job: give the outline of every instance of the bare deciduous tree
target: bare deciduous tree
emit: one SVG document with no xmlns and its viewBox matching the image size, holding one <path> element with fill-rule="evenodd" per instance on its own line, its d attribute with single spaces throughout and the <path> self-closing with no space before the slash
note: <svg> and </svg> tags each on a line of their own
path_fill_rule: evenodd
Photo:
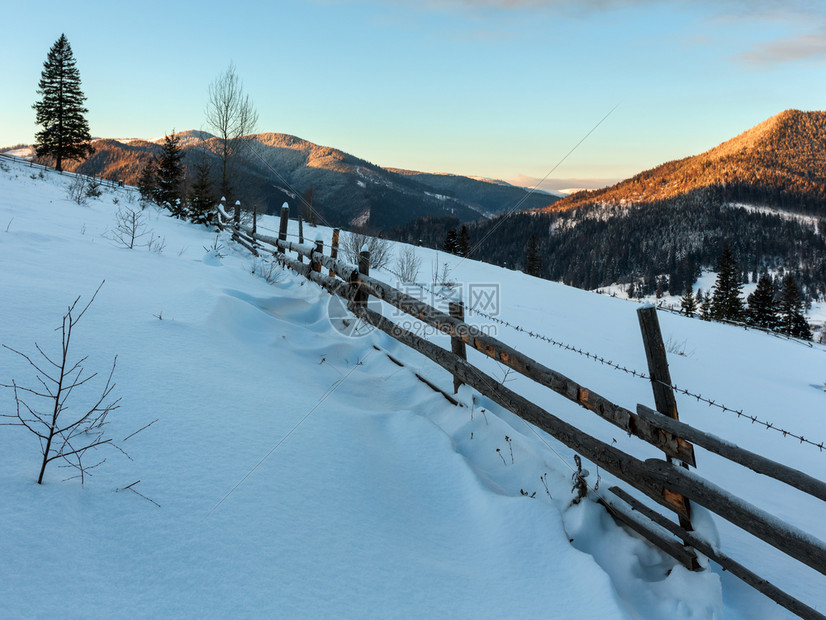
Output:
<svg viewBox="0 0 826 620">
<path fill-rule="evenodd" d="M 417 257 L 415 249 L 410 246 L 402 246 L 396 258 L 395 265 L 397 277 L 404 283 L 415 283 L 417 279 L 421 265 L 422 259 Z"/>
<path fill-rule="evenodd" d="M 35 388 L 25 387 L 12 380 L 12 384 L 0 384 L 1 388 L 12 389 L 16 408 L 15 414 L 0 414 L 0 417 L 13 419 L 2 425 L 23 426 L 39 439 L 42 457 L 37 484 L 42 484 L 46 467 L 51 461 L 62 459 L 67 466 L 77 470 L 82 483 L 91 470 L 106 460 L 90 465 L 82 461 L 88 451 L 103 445 L 115 446 L 110 438 L 104 438 L 104 428 L 108 414 L 119 407 L 120 397 L 105 403 L 110 397 L 115 385 L 112 381 L 117 359 L 116 355 L 103 390 L 90 406 L 82 407 L 79 413 L 70 414 L 69 399 L 73 392 L 94 378 L 98 374 L 85 375 L 85 356 L 72 363 L 69 356 L 69 348 L 73 329 L 89 308 L 103 284 L 103 281 L 82 310 L 76 311 L 80 296 L 69 306 L 60 326 L 56 330 L 62 334 L 61 349 L 57 357 L 50 356 L 35 342 L 35 347 L 44 362 L 5 345 L 3 347 L 25 359 L 35 372 Z"/>
<path fill-rule="evenodd" d="M 354 264 L 358 264 L 359 255 L 364 245 L 370 253 L 370 265 L 371 269 L 381 269 L 389 263 L 391 256 L 391 244 L 385 239 L 369 236 L 361 233 L 349 232 L 344 237 L 341 248 L 345 258 Z"/>
<path fill-rule="evenodd" d="M 106 235 L 112 241 L 118 245 L 129 249 L 133 249 L 137 246 L 144 245 L 152 242 L 152 231 L 147 230 L 145 211 L 137 207 L 131 206 L 124 206 L 118 208 L 115 216 L 116 220 L 116 227 Z M 148 234 L 150 237 L 150 241 L 143 240 Z"/>
<path fill-rule="evenodd" d="M 241 81 L 237 74 L 234 63 L 230 63 L 226 71 L 217 77 L 209 86 L 206 114 L 206 120 L 218 139 L 218 156 L 221 163 L 221 193 L 228 198 L 231 194 L 231 180 L 234 170 L 234 165 L 238 155 L 245 144 L 250 139 L 258 120 L 258 114 L 249 96 L 244 93 Z M 240 205 L 236 205 L 235 216 L 236 223 L 240 223 Z"/>
</svg>

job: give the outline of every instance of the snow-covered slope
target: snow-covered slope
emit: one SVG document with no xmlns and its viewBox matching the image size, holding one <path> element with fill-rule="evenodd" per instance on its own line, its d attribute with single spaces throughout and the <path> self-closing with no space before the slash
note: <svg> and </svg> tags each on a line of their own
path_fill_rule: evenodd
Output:
<svg viewBox="0 0 826 620">
<path fill-rule="evenodd" d="M 88 355 L 87 368 L 105 375 L 117 353 L 116 388 L 122 407 L 111 414 L 109 432 L 130 456 L 99 450 L 108 459 L 85 485 L 60 481 L 74 472 L 49 465 L 43 486 L 37 485 L 38 441 L 23 428 L 0 426 L 0 489 L 0 609 L 3 617 L 110 617 L 779 618 L 789 614 L 719 570 L 691 574 L 618 525 L 592 500 L 571 506 L 572 452 L 464 387 L 459 409 L 419 382 L 414 371 L 449 389 L 449 375 L 379 332 L 355 339 L 339 333 L 328 319 L 328 296 L 312 284 L 253 259 L 220 235 L 167 217 L 151 208 L 143 212 L 156 249 L 126 249 L 110 241 L 117 208 L 135 206 L 130 191 L 109 192 L 81 207 L 65 197 L 70 176 L 38 175 L 23 165 L 4 163 L 0 170 L 1 343 L 36 356 L 35 342 L 52 353 L 61 316 L 79 294 L 86 300 L 104 279 L 102 290 L 73 335 L 74 356 Z M 824 440 L 826 352 L 744 330 L 662 315 L 663 332 L 685 352 L 670 358 L 675 382 L 812 439 Z M 442 254 L 467 297 L 473 284 L 498 290 L 499 317 L 644 371 L 635 305 Z M 469 318 L 518 348 L 627 407 L 652 401 L 647 382 L 472 314 Z M 681 419 L 822 478 L 826 454 L 681 396 Z M 822 507 L 697 450 L 698 473 L 821 538 L 826 538 Z M 723 549 L 823 611 L 826 606 L 823 578 L 719 521 Z M 643 455 L 658 456 L 571 404 L 471 354 L 472 361 L 550 410 L 600 437 Z M 26 361 L 4 348 L 0 352 L 0 383 L 32 381 Z M 429 279 L 437 253 L 422 249 L 422 279 Z M 1 390 L 0 413 L 13 413 L 12 393 Z M 601 493 L 611 480 L 590 466 L 592 487 L 599 476 Z M 79 405 L 101 384 L 92 382 L 91 390 L 72 395 Z M 385 351 L 404 362 L 404 368 L 390 362 Z M 276 219 L 261 224 L 277 230 Z"/>
</svg>

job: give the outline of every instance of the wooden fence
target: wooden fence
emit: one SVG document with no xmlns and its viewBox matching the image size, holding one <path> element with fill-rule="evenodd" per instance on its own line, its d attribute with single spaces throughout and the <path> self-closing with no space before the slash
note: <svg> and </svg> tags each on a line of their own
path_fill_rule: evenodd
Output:
<svg viewBox="0 0 826 620">
<path fill-rule="evenodd" d="M 75 172 L 65 171 L 57 171 L 53 168 L 42 164 L 35 163 L 33 160 L 12 155 L 5 153 L 0 153 L 0 161 L 5 160 L 26 165 L 28 167 L 42 172 L 45 171 L 71 177 L 83 177 L 91 184 L 112 189 L 122 189 L 137 192 L 137 188 L 133 186 L 125 185 L 123 181 L 107 179 L 103 177 L 97 177 Z"/>
<path fill-rule="evenodd" d="M 689 470 L 689 466 L 696 467 L 694 444 L 826 502 L 826 483 L 706 433 L 679 421 L 655 307 L 641 307 L 638 312 L 657 411 L 640 404 L 630 411 L 465 322 L 460 304 L 451 307 L 447 314 L 369 275 L 369 252 L 362 252 L 357 266 L 337 258 L 337 243 L 327 257 L 322 244 L 287 241 L 288 207 L 282 208 L 278 238 L 253 233 L 254 228 L 241 227 L 219 207 L 219 226 L 232 231 L 233 239 L 257 255 L 261 251 L 272 252 L 279 262 L 345 300 L 354 315 L 432 360 L 454 376 L 454 393 L 462 382 L 543 431 L 677 516 L 676 523 L 618 487 L 610 487 L 612 497 L 599 499 L 612 515 L 692 571 L 699 568 L 695 550 L 800 617 L 826 620 L 824 615 L 790 595 L 731 558 L 691 529 L 691 502 L 700 505 L 826 576 L 826 544 L 793 526 L 783 522 Z M 493 359 L 663 451 L 665 458 L 640 460 L 580 430 L 493 379 L 467 361 L 468 346 Z M 451 337 L 449 351 L 404 328 L 369 308 L 366 301 L 373 296 Z"/>
</svg>

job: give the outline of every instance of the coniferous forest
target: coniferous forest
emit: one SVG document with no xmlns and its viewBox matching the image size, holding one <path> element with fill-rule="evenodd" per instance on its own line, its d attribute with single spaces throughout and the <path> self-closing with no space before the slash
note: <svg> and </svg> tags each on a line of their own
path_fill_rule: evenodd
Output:
<svg viewBox="0 0 826 620">
<path fill-rule="evenodd" d="M 531 237 L 535 236 L 542 259 L 541 277 L 591 290 L 614 283 L 633 284 L 637 296 L 656 294 L 658 287 L 675 295 L 683 295 L 688 284 L 693 285 L 703 269 L 714 269 L 723 250 L 728 245 L 737 264 L 742 282 L 756 282 L 760 275 L 768 272 L 793 273 L 804 295 L 812 298 L 826 295 L 826 239 L 817 231 L 826 229 L 825 220 L 801 220 L 735 207 L 724 206 L 711 197 L 695 194 L 682 198 L 633 207 L 605 206 L 582 207 L 561 213 L 520 213 L 468 225 L 472 258 L 520 270 L 527 270 L 526 256 Z M 459 225 L 455 218 L 427 218 L 392 230 L 388 236 L 401 241 L 441 249 L 448 231 Z"/>
</svg>

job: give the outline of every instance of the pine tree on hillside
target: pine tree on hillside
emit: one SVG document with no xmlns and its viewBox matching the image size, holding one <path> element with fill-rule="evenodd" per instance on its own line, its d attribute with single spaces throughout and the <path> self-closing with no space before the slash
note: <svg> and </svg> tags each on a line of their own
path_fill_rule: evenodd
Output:
<svg viewBox="0 0 826 620">
<path fill-rule="evenodd" d="M 144 203 L 150 203 L 155 201 L 157 182 L 157 165 L 154 158 L 149 158 L 144 164 L 137 185 L 141 198 Z"/>
<path fill-rule="evenodd" d="M 711 319 L 719 320 L 740 321 L 744 318 L 744 309 L 741 297 L 741 284 L 740 271 L 728 245 L 727 244 L 718 260 L 716 280 L 710 306 Z"/>
<path fill-rule="evenodd" d="M 457 240 L 457 255 L 464 257 L 469 257 L 471 249 L 470 238 L 468 230 L 466 226 L 462 224 Z"/>
<path fill-rule="evenodd" d="M 174 131 L 170 134 L 165 136 L 163 146 L 158 158 L 157 166 L 155 200 L 158 204 L 170 210 L 173 216 L 178 217 L 183 216 L 183 197 L 181 189 L 183 174 L 183 152 L 180 146 L 180 138 Z"/>
<path fill-rule="evenodd" d="M 455 229 L 450 229 L 446 234 L 445 240 L 443 246 L 443 251 L 453 254 L 457 254 L 458 250 L 458 238 Z"/>
<path fill-rule="evenodd" d="M 213 210 L 217 202 L 217 198 L 214 191 L 212 179 L 212 172 L 210 164 L 206 157 L 205 152 L 202 152 L 200 160 L 194 165 L 195 173 L 195 177 L 191 189 L 189 207 L 192 221 L 196 223 L 207 225 L 210 223 L 213 217 Z"/>
<path fill-rule="evenodd" d="M 50 156 L 54 158 L 56 170 L 61 171 L 64 160 L 82 160 L 94 152 L 91 142 L 88 124 L 84 116 L 89 110 L 82 106 L 85 98 L 80 88 L 80 77 L 70 45 L 63 33 L 48 53 L 38 86 L 37 92 L 42 98 L 32 106 L 36 111 L 36 124 L 44 128 L 35 134 L 35 151 L 37 156 Z"/>
<path fill-rule="evenodd" d="M 759 279 L 755 291 L 748 296 L 747 321 L 749 324 L 772 330 L 776 329 L 778 325 L 778 308 L 775 300 L 776 294 L 775 286 L 772 278 L 767 274 L 763 274 Z"/>
<path fill-rule="evenodd" d="M 808 340 L 812 340 L 812 332 L 802 312 L 802 297 L 794 276 L 791 274 L 787 274 L 784 279 L 780 299 L 780 318 L 779 331 L 788 336 L 796 337 Z"/>
<path fill-rule="evenodd" d="M 693 317 L 697 311 L 697 302 L 694 296 L 691 283 L 689 282 L 686 286 L 685 292 L 681 300 L 681 310 L 687 317 Z"/>
<path fill-rule="evenodd" d="M 539 244 L 535 235 L 531 235 L 528 242 L 525 258 L 525 273 L 532 276 L 541 277 L 543 267 L 541 254 Z"/>
<path fill-rule="evenodd" d="M 703 293 L 702 289 L 698 289 L 697 294 L 697 312 L 699 317 L 703 320 L 710 321 L 711 319 L 711 308 L 712 292 L 710 291 L 706 294 Z"/>
</svg>

